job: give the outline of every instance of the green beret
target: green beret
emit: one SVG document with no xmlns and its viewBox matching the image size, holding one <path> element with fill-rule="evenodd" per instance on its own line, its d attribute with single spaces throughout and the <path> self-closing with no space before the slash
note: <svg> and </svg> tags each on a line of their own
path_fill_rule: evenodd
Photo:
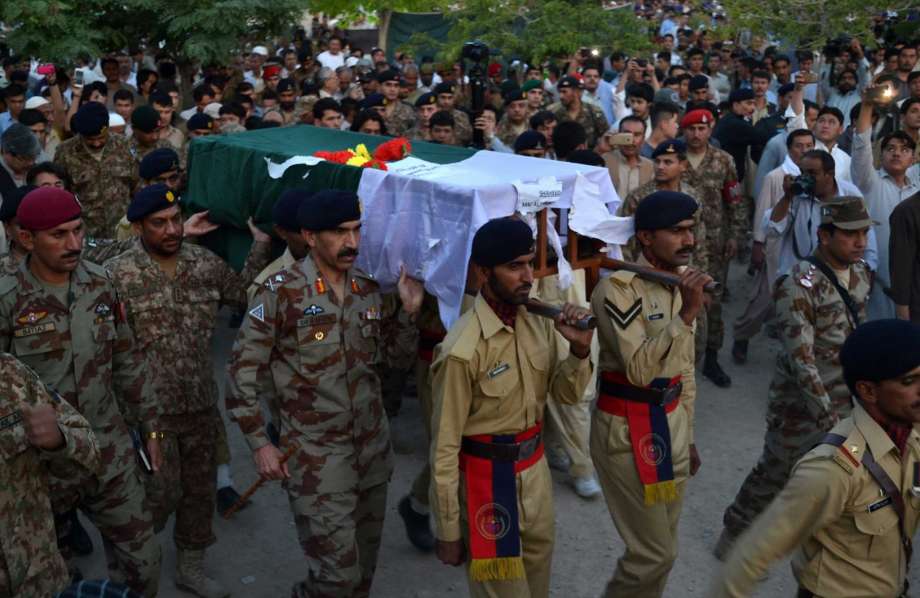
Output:
<svg viewBox="0 0 920 598">
<path fill-rule="evenodd" d="M 533 79 L 527 81 L 523 84 L 522 89 L 525 93 L 530 91 L 534 89 L 543 89 L 543 83 L 538 80 L 531 80 Z"/>
</svg>

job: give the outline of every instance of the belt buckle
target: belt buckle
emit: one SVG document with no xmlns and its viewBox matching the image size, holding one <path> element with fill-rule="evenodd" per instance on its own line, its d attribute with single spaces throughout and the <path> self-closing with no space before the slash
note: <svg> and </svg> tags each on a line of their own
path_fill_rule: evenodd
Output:
<svg viewBox="0 0 920 598">
<path fill-rule="evenodd" d="M 661 400 L 658 406 L 665 406 L 678 398 L 682 391 L 682 382 L 678 382 L 678 383 L 663 390 L 660 396 Z"/>
</svg>

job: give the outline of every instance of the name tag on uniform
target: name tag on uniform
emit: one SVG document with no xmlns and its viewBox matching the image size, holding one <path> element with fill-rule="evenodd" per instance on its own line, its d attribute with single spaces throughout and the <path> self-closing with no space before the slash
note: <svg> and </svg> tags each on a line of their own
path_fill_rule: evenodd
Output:
<svg viewBox="0 0 920 598">
<path fill-rule="evenodd" d="M 648 319 L 649 321 L 653 321 L 663 319 L 664 315 L 663 313 L 656 313 L 658 314 L 653 314 L 649 315 Z"/>
<path fill-rule="evenodd" d="M 5 430 L 14 427 L 22 421 L 22 414 L 17 410 L 0 418 L 0 430 Z"/>
<path fill-rule="evenodd" d="M 331 325 L 336 323 L 338 317 L 334 314 L 323 314 L 325 315 L 308 316 L 297 320 L 297 327 L 308 327 L 324 325 Z"/>
<path fill-rule="evenodd" d="M 893 500 L 890 496 L 886 496 L 886 497 L 880 500 L 870 504 L 867 508 L 867 511 L 871 513 L 881 509 L 888 506 L 892 504 Z"/>
<path fill-rule="evenodd" d="M 19 338 L 36 335 L 41 333 L 55 331 L 56 329 L 54 322 L 50 322 L 40 325 L 21 328 L 14 331 L 14 337 Z"/>
<path fill-rule="evenodd" d="M 506 363 L 502 363 L 497 366 L 488 372 L 487 374 L 490 379 L 494 378 L 503 373 L 509 370 L 511 366 Z"/>
</svg>

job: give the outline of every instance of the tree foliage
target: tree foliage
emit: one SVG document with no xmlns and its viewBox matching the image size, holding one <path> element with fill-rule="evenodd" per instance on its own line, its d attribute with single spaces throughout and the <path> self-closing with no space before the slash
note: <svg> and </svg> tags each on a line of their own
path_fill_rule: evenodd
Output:
<svg viewBox="0 0 920 598">
<path fill-rule="evenodd" d="M 151 48 L 161 48 L 173 54 L 182 62 L 223 62 L 245 42 L 263 40 L 272 35 L 289 32 L 307 8 L 307 0 L 117 0 L 1 0 L 0 5 L 0 19 L 11 28 L 7 36 L 8 43 L 16 52 L 50 61 L 69 61 L 82 54 L 98 55 L 136 45 L 143 41 Z"/>
<path fill-rule="evenodd" d="M 408 45 L 409 50 L 420 48 L 433 49 L 441 59 L 457 59 L 464 42 L 479 38 L 492 48 L 500 50 L 504 59 L 517 58 L 535 63 L 549 57 L 571 55 L 580 48 L 594 48 L 604 51 L 615 49 L 635 51 L 649 46 L 648 25 L 635 17 L 630 7 L 616 10 L 606 10 L 598 0 L 505 0 L 498 2 L 491 0 L 466 0 L 463 4 L 444 11 L 452 21 L 448 37 L 440 40 L 421 34 L 412 37 Z"/>
</svg>

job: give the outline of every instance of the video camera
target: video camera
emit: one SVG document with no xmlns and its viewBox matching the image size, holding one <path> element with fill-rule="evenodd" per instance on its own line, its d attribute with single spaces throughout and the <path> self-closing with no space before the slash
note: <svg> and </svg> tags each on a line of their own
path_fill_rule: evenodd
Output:
<svg viewBox="0 0 920 598">
<path fill-rule="evenodd" d="M 489 60 L 490 49 L 484 42 L 477 40 L 464 43 L 461 55 L 464 60 L 470 60 L 473 64 L 466 73 L 469 79 L 471 98 L 471 107 L 474 120 L 481 116 L 484 106 L 484 92 L 487 80 L 484 64 Z M 478 148 L 485 148 L 485 143 L 483 132 L 480 128 L 474 128 L 473 135 L 473 145 Z"/>
</svg>

